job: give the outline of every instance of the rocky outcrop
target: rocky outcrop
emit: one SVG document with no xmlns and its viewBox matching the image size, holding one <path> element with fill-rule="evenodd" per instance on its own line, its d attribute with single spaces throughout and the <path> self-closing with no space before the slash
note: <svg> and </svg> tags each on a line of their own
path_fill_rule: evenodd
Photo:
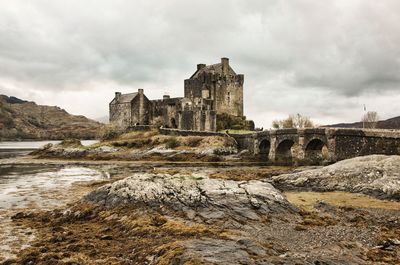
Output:
<svg viewBox="0 0 400 265">
<path fill-rule="evenodd" d="M 229 180 L 210 179 L 201 175 L 184 176 L 180 175 L 158 174 L 137 174 L 132 176 L 108 185 L 102 187 L 86 196 L 85 200 L 102 204 L 109 206 L 118 206 L 126 204 L 141 204 L 147 207 L 169 207 L 175 210 L 183 211 L 189 219 L 208 222 L 215 220 L 228 220 L 231 218 L 234 220 L 258 220 L 272 213 L 282 213 L 295 212 L 296 208 L 292 206 L 280 192 L 274 188 L 271 184 L 259 181 L 245 181 L 241 182 Z"/>
<path fill-rule="evenodd" d="M 88 150 L 81 145 L 80 140 L 79 142 L 78 140 L 79 144 L 62 144 L 64 143 L 54 145 L 50 143 L 46 145 L 40 149 L 36 150 L 29 154 L 43 158 L 53 158 L 74 159 L 78 159 L 83 158 L 88 154 Z"/>
<path fill-rule="evenodd" d="M 276 187 L 286 190 L 296 190 L 301 189 L 317 191 L 344 191 L 368 194 L 380 198 L 400 200 L 400 156 L 371 155 L 369 156 L 359 157 L 338 162 L 332 165 L 317 169 L 308 170 L 294 174 L 285 174 L 273 177 L 270 181 Z"/>
<path fill-rule="evenodd" d="M 236 148 L 231 146 L 223 147 L 225 146 L 199 146 L 197 147 L 183 146 L 183 148 L 169 148 L 163 143 L 159 143 L 154 146 L 142 147 L 135 147 L 134 145 L 140 145 L 140 140 L 129 142 L 129 147 L 126 143 L 118 144 L 112 144 L 105 142 L 96 144 L 89 146 L 83 146 L 79 140 L 68 139 L 59 144 L 50 144 L 46 145 L 40 149 L 33 152 L 30 154 L 40 158 L 80 159 L 95 160 L 108 160 L 112 159 L 119 160 L 142 161 L 184 161 L 207 162 L 232 161 L 240 159 Z"/>
</svg>

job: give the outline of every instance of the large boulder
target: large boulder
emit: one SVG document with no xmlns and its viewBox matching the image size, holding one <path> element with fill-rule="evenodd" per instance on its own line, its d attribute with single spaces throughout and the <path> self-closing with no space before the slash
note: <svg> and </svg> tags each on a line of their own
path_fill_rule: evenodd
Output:
<svg viewBox="0 0 400 265">
<path fill-rule="evenodd" d="M 160 207 L 167 206 L 174 210 L 183 211 L 191 219 L 195 219 L 204 221 L 219 220 L 231 217 L 236 220 L 240 219 L 253 220 L 257 220 L 273 213 L 285 213 L 297 211 L 279 191 L 274 188 L 271 184 L 259 181 L 243 181 L 241 182 L 229 180 L 210 179 L 205 176 L 191 176 L 160 174 L 135 174 L 135 175 L 102 187 L 91 193 L 86 196 L 85 200 L 102 204 L 109 206 L 119 206 L 127 204 L 144 205 L 147 207 Z"/>
<path fill-rule="evenodd" d="M 400 156 L 371 155 L 344 160 L 323 168 L 308 170 L 293 174 L 285 174 L 272 177 L 271 182 L 274 186 L 284 190 L 296 190 L 301 189 L 317 191 L 344 191 L 368 194 L 380 198 L 400 200 Z"/>
</svg>

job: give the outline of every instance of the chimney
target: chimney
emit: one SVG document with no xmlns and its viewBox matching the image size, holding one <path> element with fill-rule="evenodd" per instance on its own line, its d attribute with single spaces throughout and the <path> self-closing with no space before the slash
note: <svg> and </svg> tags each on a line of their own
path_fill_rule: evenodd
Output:
<svg viewBox="0 0 400 265">
<path fill-rule="evenodd" d="M 121 92 L 115 92 L 115 98 L 118 99 L 121 97 Z"/>
<path fill-rule="evenodd" d="M 223 57 L 222 59 L 221 57 L 222 71 L 224 75 L 228 75 L 229 73 L 229 58 Z"/>
<path fill-rule="evenodd" d="M 138 93 L 141 94 L 145 93 L 144 92 L 144 90 L 142 89 L 138 89 Z"/>
<path fill-rule="evenodd" d="M 197 70 L 201 70 L 202 68 L 206 67 L 206 64 L 197 64 Z"/>
<path fill-rule="evenodd" d="M 163 95 L 163 100 L 167 100 L 170 99 L 170 95 Z"/>
</svg>

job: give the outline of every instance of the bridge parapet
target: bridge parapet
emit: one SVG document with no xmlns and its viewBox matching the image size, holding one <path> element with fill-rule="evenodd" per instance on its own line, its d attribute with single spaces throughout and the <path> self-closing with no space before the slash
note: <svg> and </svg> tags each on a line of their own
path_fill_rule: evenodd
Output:
<svg viewBox="0 0 400 265">
<path fill-rule="evenodd" d="M 400 131 L 388 130 L 354 129 L 340 128 L 308 128 L 304 129 L 285 129 L 265 131 L 249 135 L 241 135 L 242 147 L 249 150 L 253 154 L 258 156 L 262 155 L 267 160 L 275 162 L 283 162 L 305 164 L 330 163 L 357 156 L 373 154 L 400 155 Z"/>
<path fill-rule="evenodd" d="M 372 129 L 363 129 L 341 128 L 330 128 L 325 130 L 329 130 L 332 135 L 337 136 L 349 136 L 370 137 L 391 138 L 393 138 L 400 139 L 400 130 L 394 130 Z"/>
<path fill-rule="evenodd" d="M 289 128 L 287 129 L 283 129 L 271 130 L 270 133 L 271 135 L 275 134 L 276 135 L 281 135 L 294 134 L 298 134 L 298 130 L 300 129 L 293 128 Z"/>
</svg>

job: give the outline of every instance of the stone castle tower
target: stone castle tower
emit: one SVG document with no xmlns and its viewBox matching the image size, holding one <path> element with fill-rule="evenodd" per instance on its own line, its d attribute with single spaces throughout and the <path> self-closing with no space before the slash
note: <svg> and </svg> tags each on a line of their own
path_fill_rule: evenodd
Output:
<svg viewBox="0 0 400 265">
<path fill-rule="evenodd" d="M 116 91 L 115 97 L 110 103 L 109 107 L 110 111 L 110 123 L 123 127 L 128 127 L 136 125 L 161 125 L 165 127 L 187 130 L 210 131 L 217 131 L 217 120 L 222 118 L 232 120 L 240 121 L 241 124 L 249 124 L 243 115 L 243 91 L 244 75 L 238 74 L 230 67 L 228 58 L 222 58 L 220 63 L 210 65 L 198 64 L 195 73 L 188 79 L 184 80 L 184 98 L 171 98 L 165 94 L 162 99 L 154 100 L 149 100 L 144 94 L 143 89 L 139 89 L 137 93 L 122 94 Z"/>
<path fill-rule="evenodd" d="M 185 98 L 189 98 L 194 101 L 198 101 L 200 99 L 212 100 L 212 108 L 219 114 L 226 113 L 235 116 L 243 116 L 243 92 L 244 74 L 236 74 L 229 64 L 229 58 L 221 58 L 221 63 L 206 66 L 205 64 L 197 64 L 197 71 L 188 79 L 184 80 L 184 94 Z"/>
</svg>

